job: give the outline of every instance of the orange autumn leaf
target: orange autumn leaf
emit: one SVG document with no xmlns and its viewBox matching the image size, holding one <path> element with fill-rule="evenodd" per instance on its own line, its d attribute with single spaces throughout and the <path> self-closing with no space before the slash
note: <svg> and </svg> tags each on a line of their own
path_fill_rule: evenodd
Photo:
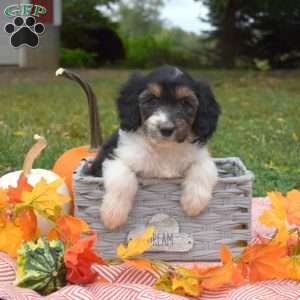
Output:
<svg viewBox="0 0 300 300">
<path fill-rule="evenodd" d="M 205 274 L 211 271 L 216 270 L 220 267 L 218 262 L 213 265 L 201 265 L 197 264 L 193 265 L 192 270 L 197 274 L 201 274 L 199 275 Z"/>
<path fill-rule="evenodd" d="M 246 247 L 244 251 L 241 254 L 238 265 L 243 272 L 243 276 L 249 277 L 250 282 L 255 282 L 264 280 L 277 279 L 282 279 L 287 278 L 287 273 L 285 265 L 281 259 L 286 256 L 287 252 L 287 248 L 283 246 L 278 245 L 271 243 L 268 244 L 252 244 Z"/>
<path fill-rule="evenodd" d="M 36 239 L 38 237 L 39 233 L 38 227 L 36 214 L 35 214 L 33 209 L 31 208 L 27 208 L 29 209 L 24 209 L 18 216 L 15 221 L 17 225 L 21 228 L 22 234 L 23 239 L 29 241 Z"/>
<path fill-rule="evenodd" d="M 273 239 L 273 243 L 276 244 L 285 245 L 288 239 L 289 232 L 287 224 L 287 216 L 285 207 L 286 203 L 286 199 L 281 193 L 277 192 L 267 193 L 271 201 L 271 209 L 265 210 L 259 218 L 260 222 L 268 227 L 277 229 L 275 235 Z"/>
<path fill-rule="evenodd" d="M 300 225 L 300 191 L 298 190 L 293 190 L 287 193 L 287 194 L 285 206 L 287 217 L 288 222 L 291 224 Z"/>
<path fill-rule="evenodd" d="M 47 234 L 47 239 L 49 240 L 53 240 L 58 239 L 58 240 L 60 239 L 60 235 L 56 228 L 54 228 L 50 230 Z"/>
<path fill-rule="evenodd" d="M 31 192 L 33 188 L 28 182 L 27 179 L 26 175 L 23 174 L 25 173 L 21 173 L 17 183 L 17 187 L 16 188 L 9 186 L 7 193 L 7 195 L 9 199 L 9 203 L 11 204 L 15 204 L 21 202 L 22 194 L 24 191 Z"/>
<path fill-rule="evenodd" d="M 227 265 L 222 266 L 211 272 L 206 273 L 207 278 L 203 280 L 201 284 L 204 288 L 212 290 L 217 289 L 224 286 L 231 285 L 232 279 L 232 268 L 231 264 L 225 264 Z"/>
<path fill-rule="evenodd" d="M 1 213 L 0 216 L 0 229 L 5 226 L 7 217 L 6 217 L 5 213 Z"/>
<path fill-rule="evenodd" d="M 48 233 L 48 238 L 53 239 L 58 238 L 64 241 L 65 242 L 67 241 L 73 243 L 79 240 L 81 235 L 81 233 L 91 231 L 90 227 L 86 222 L 79 218 L 74 217 L 69 215 L 67 215 L 60 217 L 56 222 L 56 228 L 52 230 Z"/>
<path fill-rule="evenodd" d="M 97 273 L 92 270 L 92 266 L 94 263 L 101 264 L 107 264 L 100 256 L 97 256 L 94 250 L 94 244 L 96 240 L 96 235 L 92 235 L 87 238 L 76 241 L 72 246 L 65 251 L 64 259 L 67 270 L 67 276 L 66 274 L 67 281 L 71 283 L 82 284 L 92 283 L 92 282 L 96 281 L 99 276 Z"/>
<path fill-rule="evenodd" d="M 229 249 L 226 245 L 222 244 L 221 248 L 220 253 L 221 260 L 224 266 L 228 265 L 229 271 L 230 274 L 231 272 L 231 285 L 236 286 L 241 285 L 239 284 L 245 283 L 246 279 L 243 277 L 241 268 L 235 263 L 233 262 L 233 258 L 231 253 Z"/>
<path fill-rule="evenodd" d="M 232 255 L 229 249 L 226 245 L 222 243 L 221 245 L 220 254 L 221 261 L 224 265 L 225 264 L 232 262 Z"/>
<path fill-rule="evenodd" d="M 3 213 L 0 216 L 0 250 L 9 254 L 10 256 L 15 257 L 20 246 L 23 240 L 32 240 L 38 237 L 38 233 L 37 220 L 36 216 L 32 208 L 27 208 L 22 211 L 15 219 L 12 219 L 10 215 Z"/>
<path fill-rule="evenodd" d="M 221 266 L 218 262 L 218 265 L 206 266 L 193 265 L 193 267 L 191 269 L 201 280 L 205 278 L 206 278 L 206 274 L 210 274 L 211 272 L 216 271 L 220 269 Z"/>
<path fill-rule="evenodd" d="M 201 274 L 204 278 L 201 284 L 203 288 L 210 289 L 217 289 L 224 286 L 231 285 L 238 285 L 245 282 L 245 280 L 241 272 L 240 268 L 234 264 L 233 260 L 232 255 L 228 247 L 223 244 L 221 246 L 220 254 L 222 266 L 218 267 L 214 267 L 214 268 Z"/>
<path fill-rule="evenodd" d="M 5 207 L 7 205 L 8 201 L 7 190 L 2 188 L 0 188 L 0 209 Z"/>
<path fill-rule="evenodd" d="M 232 284 L 233 286 L 237 286 L 245 283 L 248 280 L 244 277 L 243 272 L 243 270 L 240 265 L 236 264 L 234 270 L 233 274 L 232 275 Z"/>
<path fill-rule="evenodd" d="M 8 254 L 13 257 L 17 257 L 17 251 L 19 248 L 21 244 L 22 238 L 22 232 L 19 226 L 17 226 L 12 222 L 5 221 L 2 217 L 1 219 L 0 228 L 0 251 L 6 252 Z"/>
<path fill-rule="evenodd" d="M 150 261 L 146 259 L 141 258 L 138 258 L 134 259 L 124 259 L 124 261 L 126 264 L 131 265 L 138 268 L 139 269 L 144 270 L 148 270 L 146 271 L 153 272 L 154 270 L 151 261 Z"/>
</svg>

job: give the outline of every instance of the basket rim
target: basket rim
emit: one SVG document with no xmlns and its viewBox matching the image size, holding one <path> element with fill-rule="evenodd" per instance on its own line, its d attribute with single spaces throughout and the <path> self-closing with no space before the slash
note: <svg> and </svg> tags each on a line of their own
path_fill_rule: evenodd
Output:
<svg viewBox="0 0 300 300">
<path fill-rule="evenodd" d="M 252 181 L 255 179 L 254 174 L 249 170 L 246 167 L 242 161 L 239 157 L 228 157 L 224 158 L 213 158 L 214 162 L 218 162 L 220 163 L 224 162 L 235 164 L 237 164 L 243 172 L 243 175 L 227 177 L 218 177 L 218 182 L 223 183 L 240 183 Z M 73 178 L 73 182 L 83 182 L 92 184 L 96 183 L 103 186 L 103 177 L 96 177 L 88 175 L 83 175 L 83 170 L 87 162 L 93 160 L 93 158 L 85 158 L 80 161 L 78 168 L 74 171 Z M 139 183 L 146 183 L 157 182 L 157 180 L 162 180 L 169 183 L 180 183 L 182 180 L 182 178 L 143 178 L 139 177 Z"/>
</svg>

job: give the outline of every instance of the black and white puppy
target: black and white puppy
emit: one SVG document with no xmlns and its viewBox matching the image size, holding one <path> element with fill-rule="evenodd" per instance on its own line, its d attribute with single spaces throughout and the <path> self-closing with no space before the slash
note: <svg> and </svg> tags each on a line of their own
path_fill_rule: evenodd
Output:
<svg viewBox="0 0 300 300">
<path fill-rule="evenodd" d="M 167 178 L 184 177 L 181 204 L 183 209 L 187 215 L 192 216 L 198 215 L 207 205 L 211 197 L 213 188 L 217 180 L 217 169 L 207 150 L 206 143 L 216 129 L 220 109 L 209 86 L 201 81 L 196 81 L 185 72 L 176 67 L 165 65 L 155 70 L 146 76 L 138 73 L 133 74 L 121 91 L 117 102 L 120 120 L 120 128 L 103 146 L 91 167 L 90 172 L 96 176 L 103 176 L 104 180 L 105 194 L 100 210 L 102 221 L 107 228 L 114 229 L 125 223 L 134 201 L 138 186 L 137 176 Z"/>
</svg>

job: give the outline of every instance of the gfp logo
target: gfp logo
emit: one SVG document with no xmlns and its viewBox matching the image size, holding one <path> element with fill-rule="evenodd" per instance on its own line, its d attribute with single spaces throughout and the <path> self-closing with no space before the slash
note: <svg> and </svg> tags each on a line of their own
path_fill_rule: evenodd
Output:
<svg viewBox="0 0 300 300">
<path fill-rule="evenodd" d="M 6 7 L 4 11 L 4 15 L 8 17 L 14 17 L 13 22 L 6 24 L 4 29 L 7 34 L 11 35 L 10 40 L 12 47 L 17 48 L 21 46 L 26 46 L 34 48 L 38 46 L 39 42 L 39 36 L 45 32 L 45 26 L 41 23 L 36 21 L 35 17 L 39 17 L 41 15 L 45 15 L 47 12 L 46 8 L 40 5 L 26 4 L 14 4 Z"/>
</svg>

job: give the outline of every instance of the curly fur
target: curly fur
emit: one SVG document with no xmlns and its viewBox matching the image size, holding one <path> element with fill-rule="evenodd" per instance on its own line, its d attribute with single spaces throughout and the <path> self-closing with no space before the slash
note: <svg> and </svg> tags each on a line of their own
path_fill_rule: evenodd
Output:
<svg viewBox="0 0 300 300">
<path fill-rule="evenodd" d="M 191 76 L 175 67 L 171 66 L 163 66 L 144 76 L 140 73 L 134 73 L 122 89 L 117 100 L 117 104 L 120 120 L 120 129 L 103 146 L 91 167 L 91 174 L 104 177 L 105 193 L 100 211 L 103 223 L 107 228 L 114 229 L 125 223 L 132 206 L 138 186 L 137 176 L 166 178 L 179 177 L 184 177 L 181 204 L 187 215 L 192 216 L 199 214 L 207 205 L 211 197 L 212 191 L 217 179 L 217 170 L 207 150 L 206 143 L 216 130 L 220 109 L 208 84 L 202 81 L 195 81 Z"/>
</svg>

